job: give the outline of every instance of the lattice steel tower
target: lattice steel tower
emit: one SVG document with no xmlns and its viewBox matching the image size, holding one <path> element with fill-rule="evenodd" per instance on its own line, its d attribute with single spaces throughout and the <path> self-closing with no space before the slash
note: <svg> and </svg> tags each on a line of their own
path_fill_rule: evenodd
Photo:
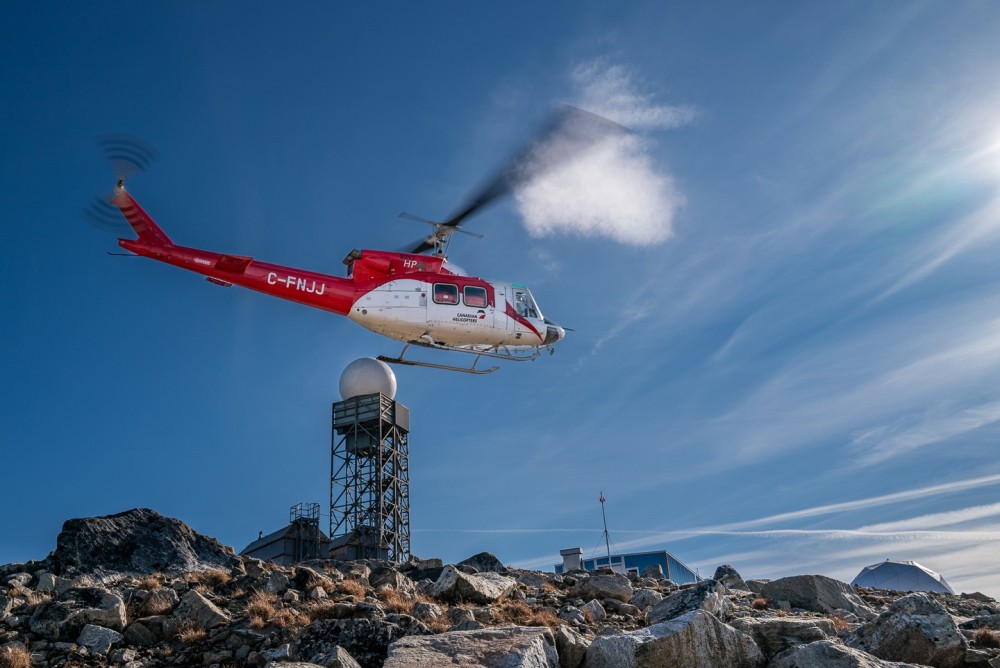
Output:
<svg viewBox="0 0 1000 668">
<path fill-rule="evenodd" d="M 380 391 L 349 398 L 333 404 L 333 432 L 331 456 L 331 503 L 330 536 L 334 550 L 342 558 L 356 559 L 369 558 L 389 559 L 398 563 L 410 559 L 409 465 L 408 457 L 409 409 Z M 341 381 L 341 395 L 351 395 L 343 387 L 351 366 L 363 361 L 376 362 L 367 358 L 351 364 Z M 392 396 L 396 379 L 392 376 Z"/>
</svg>

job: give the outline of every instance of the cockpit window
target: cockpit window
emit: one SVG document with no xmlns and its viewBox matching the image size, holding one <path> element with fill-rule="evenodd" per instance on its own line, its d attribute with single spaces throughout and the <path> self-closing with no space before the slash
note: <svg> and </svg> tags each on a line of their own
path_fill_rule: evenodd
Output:
<svg viewBox="0 0 1000 668">
<path fill-rule="evenodd" d="M 435 283 L 433 290 L 433 299 L 435 303 L 444 304 L 450 304 L 454 305 L 459 303 L 459 293 L 458 286 L 454 284 L 440 283 Z"/>
<path fill-rule="evenodd" d="M 529 291 L 525 289 L 515 288 L 514 293 L 515 304 L 514 305 L 519 316 L 530 318 L 539 318 L 538 309 Z"/>
<path fill-rule="evenodd" d="M 464 286 L 463 295 L 465 305 L 474 308 L 483 308 L 488 305 L 486 288 L 475 286 Z"/>
</svg>

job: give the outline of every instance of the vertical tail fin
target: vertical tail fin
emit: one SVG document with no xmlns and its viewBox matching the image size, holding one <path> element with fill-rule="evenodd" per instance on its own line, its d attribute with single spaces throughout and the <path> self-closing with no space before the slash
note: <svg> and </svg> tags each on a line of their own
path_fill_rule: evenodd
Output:
<svg viewBox="0 0 1000 668">
<path fill-rule="evenodd" d="M 120 180 L 115 189 L 115 197 L 110 201 L 119 209 L 138 236 L 140 241 L 159 246 L 174 246 L 173 242 L 155 223 L 152 219 L 139 205 L 124 188 L 124 184 Z"/>
</svg>

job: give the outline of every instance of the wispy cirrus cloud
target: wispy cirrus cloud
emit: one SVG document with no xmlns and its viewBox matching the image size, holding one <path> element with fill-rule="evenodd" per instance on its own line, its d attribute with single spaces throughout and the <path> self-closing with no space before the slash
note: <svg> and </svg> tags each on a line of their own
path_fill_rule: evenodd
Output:
<svg viewBox="0 0 1000 668">
<path fill-rule="evenodd" d="M 976 430 L 980 428 L 1000 421 L 1000 400 L 963 408 L 933 409 L 914 417 L 900 419 L 891 424 L 867 428 L 856 433 L 849 446 L 858 452 L 857 461 L 860 465 L 875 464 L 897 456 L 903 455 L 916 449 L 944 441 Z"/>
<path fill-rule="evenodd" d="M 616 536 L 636 536 L 616 542 L 616 550 L 631 551 L 707 536 L 728 536 L 736 538 L 806 540 L 812 541 L 860 539 L 877 543 L 921 540 L 927 544 L 949 544 L 980 541 L 993 542 L 1000 540 L 1000 504 L 992 504 L 921 516 L 879 524 L 868 524 L 850 528 L 790 528 L 786 525 L 829 516 L 847 516 L 854 513 L 936 497 L 942 497 L 1000 485 L 1000 473 L 917 487 L 853 500 L 815 506 L 734 522 L 673 530 L 614 531 Z M 780 567 L 788 567 L 775 552 L 765 550 L 759 555 Z M 549 563 L 551 555 L 518 562 L 525 567 L 534 567 Z M 952 531 L 943 528 L 979 521 L 975 525 Z M 594 530 L 578 529 L 582 533 Z"/>
<path fill-rule="evenodd" d="M 516 205 L 530 234 L 541 237 L 564 234 L 605 238 L 624 244 L 641 246 L 662 243 L 671 237 L 674 217 L 685 201 L 674 180 L 653 158 L 654 143 L 648 132 L 655 129 L 675 128 L 691 122 L 696 114 L 692 108 L 657 104 L 651 94 L 640 91 L 637 79 L 626 67 L 600 59 L 578 65 L 570 75 L 578 105 L 633 130 L 609 137 L 562 168 L 545 172 L 520 188 L 515 195 Z"/>
</svg>

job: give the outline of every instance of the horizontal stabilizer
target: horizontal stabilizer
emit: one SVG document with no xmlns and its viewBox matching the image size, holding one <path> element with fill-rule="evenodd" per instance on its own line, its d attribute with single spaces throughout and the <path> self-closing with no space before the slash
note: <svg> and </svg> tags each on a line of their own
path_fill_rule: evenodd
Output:
<svg viewBox="0 0 1000 668">
<path fill-rule="evenodd" d="M 215 266 L 216 269 L 233 273 L 244 273 L 254 258 L 230 255 L 222 255 L 217 262 Z"/>
</svg>

